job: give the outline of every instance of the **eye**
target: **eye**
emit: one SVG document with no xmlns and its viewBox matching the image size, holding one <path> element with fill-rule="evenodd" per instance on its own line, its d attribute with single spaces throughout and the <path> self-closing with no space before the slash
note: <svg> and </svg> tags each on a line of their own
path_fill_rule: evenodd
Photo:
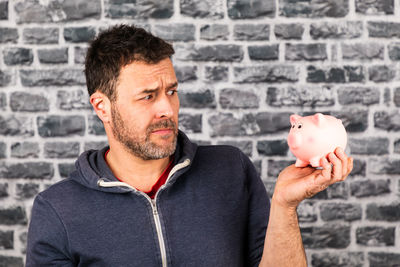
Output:
<svg viewBox="0 0 400 267">
<path fill-rule="evenodd" d="M 299 124 L 298 127 L 298 129 L 302 128 L 302 124 Z"/>
<path fill-rule="evenodd" d="M 292 125 L 291 128 L 295 128 L 295 125 Z"/>
<path fill-rule="evenodd" d="M 170 89 L 167 93 L 167 95 L 171 96 L 177 93 L 177 90 L 175 89 L 171 90 Z"/>
<path fill-rule="evenodd" d="M 141 99 L 145 100 L 151 100 L 153 97 L 153 95 L 149 94 L 151 95 L 147 95 Z"/>
</svg>

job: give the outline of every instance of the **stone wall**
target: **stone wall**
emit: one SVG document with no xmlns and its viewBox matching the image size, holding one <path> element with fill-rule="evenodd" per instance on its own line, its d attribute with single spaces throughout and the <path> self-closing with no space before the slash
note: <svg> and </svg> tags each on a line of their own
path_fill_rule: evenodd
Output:
<svg viewBox="0 0 400 267">
<path fill-rule="evenodd" d="M 77 156 L 86 149 L 100 147 L 106 144 L 104 129 L 89 105 L 82 69 L 87 42 L 103 29 L 118 23 L 137 24 L 172 42 L 176 50 L 174 62 L 180 83 L 181 112 L 180 127 L 201 144 L 231 144 L 239 147 L 253 159 L 271 195 L 278 172 L 294 161 L 285 141 L 289 127 L 289 115 L 293 113 L 306 114 L 321 112 L 342 118 L 349 135 L 349 152 L 355 159 L 354 171 L 346 181 L 333 186 L 301 204 L 298 210 L 304 244 L 310 266 L 399 266 L 400 262 L 400 34 L 400 2 L 392 0 L 166 0 L 162 1 L 96 0 L 26 0 L 0 0 L 0 266 L 23 266 L 30 210 L 36 194 L 50 185 L 67 177 Z"/>
</svg>

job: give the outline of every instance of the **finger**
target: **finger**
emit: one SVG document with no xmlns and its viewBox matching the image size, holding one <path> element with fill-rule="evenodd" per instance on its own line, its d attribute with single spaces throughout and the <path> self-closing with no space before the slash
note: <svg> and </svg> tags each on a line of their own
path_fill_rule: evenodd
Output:
<svg viewBox="0 0 400 267">
<path fill-rule="evenodd" d="M 329 153 L 328 158 L 329 160 L 333 165 L 332 175 L 335 181 L 336 180 L 342 179 L 343 175 L 342 170 L 342 164 L 338 157 L 333 153 Z"/>
<path fill-rule="evenodd" d="M 347 175 L 348 171 L 348 158 L 344 152 L 342 148 L 338 147 L 335 151 L 335 155 L 341 160 L 342 166 L 342 177 L 345 177 Z"/>
<path fill-rule="evenodd" d="M 330 164 L 326 158 L 327 157 L 323 157 L 321 160 L 321 164 L 323 168 L 321 173 L 324 178 L 329 179 L 331 178 L 332 169 L 332 165 Z"/>
<path fill-rule="evenodd" d="M 354 166 L 353 164 L 354 160 L 352 157 L 349 157 L 348 159 L 347 174 L 348 176 L 352 170 Z"/>
</svg>

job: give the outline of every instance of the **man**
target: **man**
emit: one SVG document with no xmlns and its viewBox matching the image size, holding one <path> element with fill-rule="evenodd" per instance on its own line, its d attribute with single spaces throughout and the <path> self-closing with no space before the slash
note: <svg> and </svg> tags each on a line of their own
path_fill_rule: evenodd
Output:
<svg viewBox="0 0 400 267">
<path fill-rule="evenodd" d="M 170 58 L 174 52 L 172 46 L 142 29 L 120 24 L 102 33 L 92 42 L 87 54 L 85 71 L 91 104 L 104 125 L 110 146 L 101 150 L 84 152 L 76 162 L 76 169 L 69 178 L 54 185 L 37 196 L 34 203 L 28 237 L 26 266 L 260 266 L 307 266 L 295 208 L 302 200 L 315 194 L 335 182 L 343 180 L 352 169 L 352 161 L 339 148 L 322 161 L 323 169 L 287 167 L 280 175 L 270 204 L 263 184 L 249 159 L 237 149 L 229 146 L 196 146 L 178 128 L 179 99 L 177 93 L 178 84 Z"/>
</svg>

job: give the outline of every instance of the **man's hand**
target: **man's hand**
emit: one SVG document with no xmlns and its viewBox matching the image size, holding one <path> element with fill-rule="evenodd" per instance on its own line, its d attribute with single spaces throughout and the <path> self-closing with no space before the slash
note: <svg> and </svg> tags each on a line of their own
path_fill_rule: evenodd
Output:
<svg viewBox="0 0 400 267">
<path fill-rule="evenodd" d="M 341 148 L 337 148 L 334 152 L 328 154 L 327 158 L 322 158 L 321 161 L 322 169 L 316 169 L 312 167 L 308 167 L 300 168 L 293 165 L 287 167 L 281 172 L 277 180 L 274 193 L 272 198 L 275 203 L 283 207 L 295 210 L 300 202 L 306 198 L 310 198 L 319 192 L 325 189 L 331 184 L 345 180 L 353 168 L 353 159 L 347 156 Z"/>
</svg>

